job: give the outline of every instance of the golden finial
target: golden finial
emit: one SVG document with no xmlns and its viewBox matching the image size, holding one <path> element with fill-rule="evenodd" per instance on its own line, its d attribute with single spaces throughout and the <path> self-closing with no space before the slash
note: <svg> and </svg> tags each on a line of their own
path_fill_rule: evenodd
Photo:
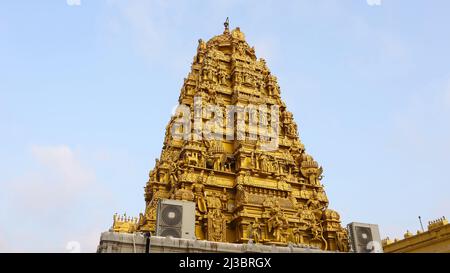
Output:
<svg viewBox="0 0 450 273">
<path fill-rule="evenodd" d="M 223 32 L 228 33 L 229 31 L 229 17 L 227 17 L 225 22 L 224 23 L 225 31 Z"/>
</svg>

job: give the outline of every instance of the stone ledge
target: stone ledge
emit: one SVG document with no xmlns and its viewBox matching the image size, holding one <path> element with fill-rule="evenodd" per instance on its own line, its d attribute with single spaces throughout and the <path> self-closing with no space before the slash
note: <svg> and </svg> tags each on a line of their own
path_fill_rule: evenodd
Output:
<svg viewBox="0 0 450 273">
<path fill-rule="evenodd" d="M 327 252 L 319 249 L 306 246 L 296 246 L 292 245 L 287 247 L 271 245 L 251 244 L 238 244 L 219 242 L 213 242 L 201 240 L 195 240 L 152 236 L 150 240 L 150 252 L 155 253 L 320 253 Z M 107 232 L 103 232 L 100 239 L 100 243 L 97 250 L 98 253 L 144 253 L 145 249 L 146 239 L 142 233 L 135 233 L 131 234 L 127 233 Z"/>
</svg>

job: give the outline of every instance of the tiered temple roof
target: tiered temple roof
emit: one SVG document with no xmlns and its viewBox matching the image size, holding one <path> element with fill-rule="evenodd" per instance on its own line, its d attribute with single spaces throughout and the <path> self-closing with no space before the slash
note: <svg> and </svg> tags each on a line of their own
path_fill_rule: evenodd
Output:
<svg viewBox="0 0 450 273">
<path fill-rule="evenodd" d="M 281 92 L 275 76 L 271 74 L 264 59 L 256 57 L 255 49 L 246 42 L 244 33 L 238 28 L 230 31 L 226 22 L 224 32 L 206 41 L 200 39 L 190 72 L 182 85 L 179 101 L 185 112 L 180 111 L 170 119 L 160 158 L 151 172 L 145 190 L 146 210 L 140 216 L 137 226 L 138 231 L 155 231 L 157 200 L 165 198 L 192 201 L 196 203 L 196 237 L 203 240 L 242 243 L 252 240 L 257 243 L 282 245 L 293 244 L 316 246 L 328 250 L 348 251 L 347 231 L 341 226 L 339 213 L 328 209 L 328 200 L 321 182 L 323 170 L 311 155 L 307 154 L 298 134 L 297 124 L 281 98 Z M 191 125 L 180 125 L 180 120 L 189 121 Z M 209 128 L 214 138 L 204 132 Z M 183 138 L 174 136 L 182 131 Z M 267 130 L 262 130 L 261 125 L 267 125 Z M 269 142 L 277 146 L 266 146 Z"/>
</svg>

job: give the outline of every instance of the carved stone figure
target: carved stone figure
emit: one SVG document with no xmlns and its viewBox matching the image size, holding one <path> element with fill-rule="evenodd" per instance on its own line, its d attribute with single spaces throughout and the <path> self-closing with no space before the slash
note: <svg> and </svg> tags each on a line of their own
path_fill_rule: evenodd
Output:
<svg viewBox="0 0 450 273">
<path fill-rule="evenodd" d="M 183 188 L 177 189 L 175 193 L 173 198 L 177 200 L 192 201 L 194 201 L 195 197 L 195 196 L 191 189 L 186 189 L 184 186 Z"/>
<path fill-rule="evenodd" d="M 220 209 L 214 209 L 208 213 L 208 239 L 209 241 L 224 242 L 226 241 L 226 219 L 222 213 Z"/>
<path fill-rule="evenodd" d="M 262 228 L 260 223 L 259 222 L 258 218 L 255 218 L 255 221 L 249 225 L 250 229 L 249 235 L 250 233 L 250 238 L 257 244 L 261 242 L 261 232 Z"/>
<path fill-rule="evenodd" d="M 293 209 L 298 209 L 299 205 L 298 204 L 297 198 L 293 195 L 291 191 L 288 194 L 288 198 L 290 202 Z"/>
<path fill-rule="evenodd" d="M 209 209 L 217 209 L 221 210 L 222 208 L 221 196 L 219 194 L 215 193 L 211 194 L 213 195 L 207 197 L 207 205 Z"/>
<path fill-rule="evenodd" d="M 197 206 L 198 210 L 202 213 L 206 213 L 207 211 L 206 201 L 204 197 L 204 189 L 205 187 L 203 183 L 204 182 L 203 177 L 203 172 L 192 186 L 191 189 L 194 193 L 195 199 Z"/>
<path fill-rule="evenodd" d="M 282 211 L 280 206 L 278 200 L 275 200 L 272 208 L 270 212 L 271 217 L 267 220 L 268 225 L 268 229 L 269 233 L 272 232 L 273 237 L 276 242 L 282 242 L 282 236 L 283 230 L 289 226 L 288 220 L 287 219 Z"/>
<path fill-rule="evenodd" d="M 237 186 L 236 203 L 237 208 L 240 205 L 248 203 L 249 199 L 248 193 L 246 191 L 243 185 L 239 185 Z"/>
<path fill-rule="evenodd" d="M 214 184 L 216 181 L 215 175 L 214 171 L 210 171 L 210 172 L 207 178 L 206 183 L 209 184 Z"/>
<path fill-rule="evenodd" d="M 268 157 L 264 155 L 262 156 L 261 157 L 261 161 L 260 163 L 261 171 L 265 172 L 269 172 L 269 164 Z"/>
<path fill-rule="evenodd" d="M 277 183 L 277 187 L 279 190 L 288 191 L 292 188 L 291 187 L 289 183 L 287 183 L 286 178 L 287 177 L 282 176 L 280 178 L 279 176 Z"/>
<path fill-rule="evenodd" d="M 325 209 L 325 208 L 318 199 L 317 191 L 315 190 L 314 189 L 312 197 L 308 200 L 306 204 L 309 210 L 315 211 L 321 211 Z"/>
<path fill-rule="evenodd" d="M 348 252 L 349 247 L 348 244 L 348 237 L 347 233 L 345 229 L 341 229 L 343 230 L 337 232 L 336 234 L 337 238 L 336 239 L 337 249 L 342 252 Z"/>
<path fill-rule="evenodd" d="M 293 228 L 292 231 L 293 242 L 298 245 L 299 244 L 303 244 L 303 230 L 297 226 Z"/>
<path fill-rule="evenodd" d="M 220 198 L 222 205 L 222 210 L 226 210 L 228 209 L 227 207 L 228 201 L 228 197 L 227 193 L 226 188 L 223 188 L 223 191 L 221 195 L 220 194 Z"/>
<path fill-rule="evenodd" d="M 284 222 L 281 220 L 283 219 L 277 218 L 274 214 L 268 221 L 269 232 L 272 232 L 273 237 L 274 241 L 279 242 L 283 241 L 282 240 L 282 234 L 284 227 Z"/>
</svg>

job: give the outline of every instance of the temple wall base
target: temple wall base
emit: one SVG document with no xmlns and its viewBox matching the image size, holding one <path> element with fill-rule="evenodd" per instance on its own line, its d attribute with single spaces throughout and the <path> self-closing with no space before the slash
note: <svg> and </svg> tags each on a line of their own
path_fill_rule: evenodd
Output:
<svg viewBox="0 0 450 273">
<path fill-rule="evenodd" d="M 199 240 L 194 240 L 152 236 L 150 240 L 150 253 L 322 253 L 329 252 L 306 246 L 291 246 L 285 247 L 272 245 L 250 244 L 238 244 L 219 242 L 214 242 Z M 134 233 L 102 232 L 99 245 L 97 249 L 97 253 L 145 253 L 146 239 L 142 233 Z"/>
</svg>

